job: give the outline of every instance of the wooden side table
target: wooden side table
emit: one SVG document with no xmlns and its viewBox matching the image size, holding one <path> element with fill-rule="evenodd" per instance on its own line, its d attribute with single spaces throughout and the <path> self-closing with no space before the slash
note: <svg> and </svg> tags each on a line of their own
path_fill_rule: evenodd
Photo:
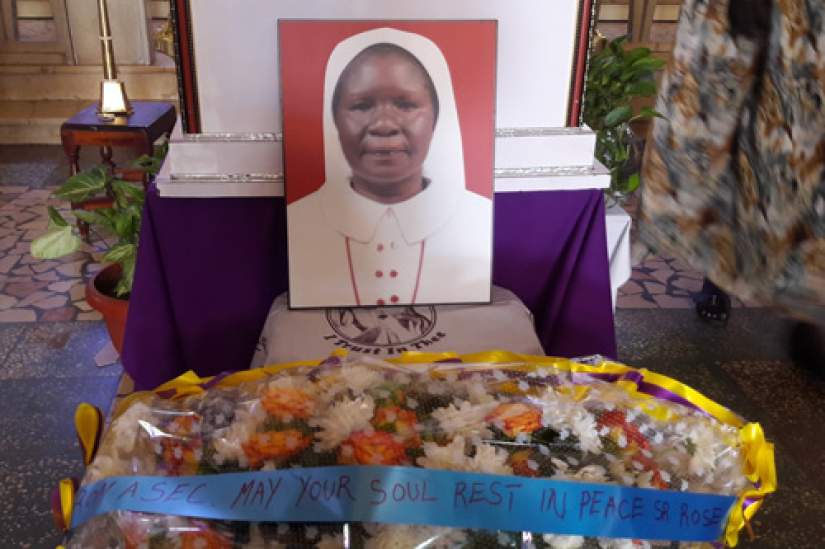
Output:
<svg viewBox="0 0 825 549">
<path fill-rule="evenodd" d="M 174 105 L 162 102 L 134 101 L 130 103 L 135 112 L 127 118 L 117 118 L 109 121 L 98 118 L 96 113 L 97 105 L 93 104 L 73 116 L 61 126 L 61 139 L 63 148 L 70 162 L 70 175 L 75 175 L 80 171 L 79 162 L 80 147 L 85 145 L 99 147 L 102 161 L 113 170 L 112 147 L 128 147 L 134 149 L 136 156 L 153 153 L 153 144 L 160 136 L 170 134 L 176 121 L 176 113 Z M 111 205 L 111 199 L 104 197 L 91 200 L 82 204 L 73 203 L 72 208 L 94 209 Z M 83 237 L 88 239 L 88 225 L 78 220 L 78 227 Z"/>
<path fill-rule="evenodd" d="M 120 118 L 110 121 L 100 120 L 96 113 L 97 105 L 92 105 L 84 109 L 61 125 L 61 139 L 64 150 L 70 161 L 71 176 L 79 172 L 79 152 L 82 145 L 99 146 L 103 162 L 113 167 L 112 156 L 112 147 L 132 147 L 138 155 L 153 153 L 153 143 L 162 135 L 171 133 L 176 120 L 176 114 L 174 104 L 160 102 L 132 101 L 134 112 L 127 118 Z"/>
</svg>

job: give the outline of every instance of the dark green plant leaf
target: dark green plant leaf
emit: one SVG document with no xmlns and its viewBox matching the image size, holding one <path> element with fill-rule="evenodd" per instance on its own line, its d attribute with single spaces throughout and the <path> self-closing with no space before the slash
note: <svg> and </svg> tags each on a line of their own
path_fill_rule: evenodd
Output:
<svg viewBox="0 0 825 549">
<path fill-rule="evenodd" d="M 609 128 L 628 121 L 632 115 L 632 108 L 628 105 L 622 105 L 611 110 L 604 118 L 604 126 Z"/>
<path fill-rule="evenodd" d="M 637 116 L 641 116 L 645 118 L 665 118 L 665 116 L 654 109 L 650 107 L 643 107 Z"/>
<path fill-rule="evenodd" d="M 104 192 L 106 183 L 108 176 L 106 171 L 103 167 L 97 166 L 88 170 L 79 173 L 71 177 L 54 192 L 54 196 L 73 202 L 81 202 L 100 194 Z"/>
<path fill-rule="evenodd" d="M 85 210 L 77 209 L 72 212 L 75 217 L 93 226 L 101 226 L 108 230 L 113 232 L 115 231 L 115 227 L 111 219 L 104 213 L 110 210 L 108 209 L 101 209 L 89 211 Z"/>
<path fill-rule="evenodd" d="M 134 258 L 137 248 L 135 244 L 118 244 L 120 245 L 113 246 L 105 255 L 103 259 L 107 262 L 122 264 Z"/>
<path fill-rule="evenodd" d="M 125 208 L 131 202 L 138 203 L 142 208 L 145 198 L 145 194 L 142 185 L 135 185 L 122 180 L 115 180 L 111 182 L 112 189 L 116 196 L 120 199 L 119 201 Z"/>
<path fill-rule="evenodd" d="M 627 192 L 630 193 L 634 191 L 639 187 L 640 183 L 640 173 L 635 173 L 628 178 L 627 187 Z"/>
<path fill-rule="evenodd" d="M 169 149 L 169 141 L 167 138 L 163 138 L 154 148 L 153 157 L 163 160 L 168 153 Z"/>
<path fill-rule="evenodd" d="M 629 65 L 642 58 L 644 58 L 650 55 L 652 51 L 648 48 L 640 47 L 629 51 L 625 52 L 625 63 Z"/>
<path fill-rule="evenodd" d="M 132 163 L 132 167 L 139 168 L 153 175 L 157 174 L 159 172 L 162 160 L 156 158 L 148 155 L 144 154 Z"/>
<path fill-rule="evenodd" d="M 121 240 L 130 240 L 134 233 L 134 217 L 133 212 L 127 209 L 119 210 L 114 218 L 115 232 Z"/>
<path fill-rule="evenodd" d="M 132 162 L 132 167 L 140 168 L 150 174 L 155 175 L 159 172 L 163 161 L 168 152 L 169 146 L 168 140 L 165 139 L 155 147 L 152 155 L 143 154 L 139 158 Z"/>
<path fill-rule="evenodd" d="M 130 256 L 125 257 L 121 263 L 123 270 L 122 275 L 115 289 L 116 296 L 120 298 L 127 298 L 131 294 L 134 278 L 136 259 L 136 246 L 135 248 L 135 252 Z"/>
<path fill-rule="evenodd" d="M 78 250 L 82 244 L 81 240 L 74 232 L 73 227 L 67 225 L 50 230 L 43 235 L 34 239 L 31 244 L 30 248 L 30 252 L 33 257 L 44 259 L 56 259 L 70 254 Z"/>
<path fill-rule="evenodd" d="M 653 57 L 646 57 L 637 60 L 632 63 L 631 68 L 633 69 L 650 71 L 651 73 L 664 67 L 666 61 Z"/>
<path fill-rule="evenodd" d="M 642 80 L 628 84 L 625 88 L 625 93 L 630 97 L 648 97 L 654 95 L 656 92 L 656 83 L 651 80 Z"/>
<path fill-rule="evenodd" d="M 57 228 L 65 227 L 69 225 L 67 221 L 63 217 L 54 207 L 50 206 L 47 208 L 49 219 L 49 230 Z"/>
<path fill-rule="evenodd" d="M 618 57 L 622 57 L 624 50 L 624 44 L 628 41 L 628 36 L 623 36 L 612 40 L 608 43 L 608 47 L 604 51 L 609 51 Z"/>
</svg>

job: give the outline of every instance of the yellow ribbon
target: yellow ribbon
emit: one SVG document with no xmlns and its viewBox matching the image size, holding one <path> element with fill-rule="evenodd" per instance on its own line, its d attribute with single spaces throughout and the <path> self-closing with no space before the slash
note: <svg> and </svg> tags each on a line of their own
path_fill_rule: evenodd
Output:
<svg viewBox="0 0 825 549">
<path fill-rule="evenodd" d="M 103 429 L 103 415 L 99 408 L 87 403 L 80 403 L 76 409 L 74 419 L 76 434 L 80 444 L 83 457 L 84 465 L 88 466 L 94 458 Z"/>
<path fill-rule="evenodd" d="M 61 509 L 60 509 L 63 522 L 63 526 L 64 530 L 68 530 L 71 526 L 72 517 L 74 504 L 76 487 L 75 482 L 72 478 L 65 478 L 60 480 L 58 488 L 59 492 Z"/>
<path fill-rule="evenodd" d="M 726 542 L 731 548 L 737 544 L 739 533 L 752 518 L 761 506 L 763 499 L 766 495 L 775 491 L 777 486 L 777 478 L 774 457 L 774 445 L 766 441 L 763 430 L 758 423 L 749 423 L 741 428 L 739 434 L 744 456 L 744 473 L 747 477 L 756 487 L 740 495 L 731 513 L 726 530 Z M 747 500 L 752 500 L 749 506 L 744 506 Z"/>
</svg>

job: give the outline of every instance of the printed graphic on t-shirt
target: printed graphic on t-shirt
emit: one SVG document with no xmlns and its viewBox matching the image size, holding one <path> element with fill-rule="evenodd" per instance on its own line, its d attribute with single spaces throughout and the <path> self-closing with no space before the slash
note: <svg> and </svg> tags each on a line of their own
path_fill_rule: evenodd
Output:
<svg viewBox="0 0 825 549">
<path fill-rule="evenodd" d="M 387 347 L 403 345 L 411 345 L 427 337 L 436 325 L 436 312 L 434 307 L 409 307 L 359 309 L 353 308 L 331 309 L 326 312 L 327 321 L 337 336 L 350 343 L 374 347 Z"/>
</svg>

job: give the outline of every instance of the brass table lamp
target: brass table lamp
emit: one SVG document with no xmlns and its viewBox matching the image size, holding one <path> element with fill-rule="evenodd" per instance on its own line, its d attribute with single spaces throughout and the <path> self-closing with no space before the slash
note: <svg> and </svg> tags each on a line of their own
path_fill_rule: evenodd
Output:
<svg viewBox="0 0 825 549">
<path fill-rule="evenodd" d="M 107 0 L 98 0 L 99 24 L 104 77 L 101 83 L 100 101 L 97 113 L 100 118 L 110 120 L 122 117 L 128 117 L 133 111 L 127 97 L 124 84 L 117 79 L 117 71 L 115 62 L 111 31 L 109 22 Z"/>
</svg>

